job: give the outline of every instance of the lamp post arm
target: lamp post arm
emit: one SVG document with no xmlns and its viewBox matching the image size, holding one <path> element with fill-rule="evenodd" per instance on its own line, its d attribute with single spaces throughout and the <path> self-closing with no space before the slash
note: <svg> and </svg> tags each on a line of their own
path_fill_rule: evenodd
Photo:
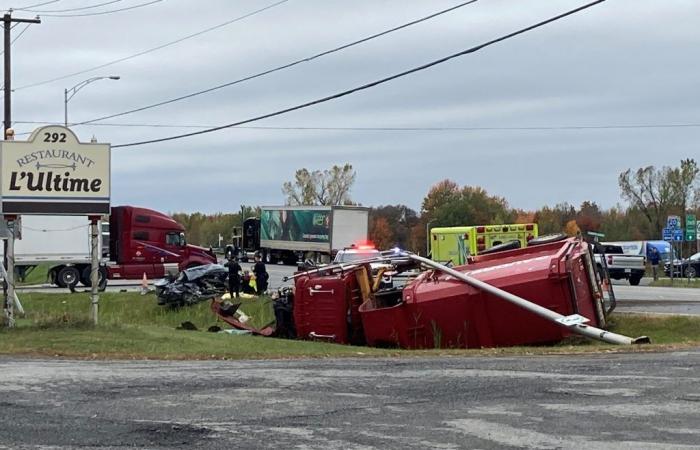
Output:
<svg viewBox="0 0 700 450">
<path fill-rule="evenodd" d="M 80 90 L 87 85 L 95 81 L 102 79 L 108 78 L 110 77 L 99 76 L 101 77 L 94 77 L 83 81 L 77 84 L 71 88 L 66 90 L 65 101 L 66 103 Z"/>
</svg>

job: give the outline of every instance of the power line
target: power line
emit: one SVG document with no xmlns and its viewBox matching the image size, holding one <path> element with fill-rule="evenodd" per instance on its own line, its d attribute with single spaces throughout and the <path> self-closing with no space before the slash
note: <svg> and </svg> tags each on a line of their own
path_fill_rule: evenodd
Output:
<svg viewBox="0 0 700 450">
<path fill-rule="evenodd" d="M 15 43 L 27 30 L 32 24 L 31 23 L 27 23 L 24 29 L 21 31 L 19 33 L 11 42 L 11 45 Z"/>
<path fill-rule="evenodd" d="M 282 0 L 265 7 L 251 12 L 222 23 L 183 37 L 137 53 L 102 64 L 86 69 L 50 79 L 18 87 L 14 89 L 15 91 L 43 85 L 90 72 L 145 55 L 179 43 L 231 24 L 255 15 L 285 3 L 290 0 Z"/>
<path fill-rule="evenodd" d="M 473 53 L 487 47 L 525 33 L 584 10 L 607 0 L 597 0 L 545 20 L 470 48 L 390 76 L 344 91 L 325 97 L 280 110 L 248 119 L 203 130 L 172 136 L 111 146 L 117 148 L 136 146 L 179 139 L 213 132 L 281 115 L 333 100 L 365 90 L 426 69 L 465 55 Z"/>
<path fill-rule="evenodd" d="M 29 8 L 32 8 L 44 6 L 50 4 L 56 3 L 62 0 L 52 0 L 50 1 L 44 2 L 27 6 L 26 6 L 20 10 L 25 10 Z"/>
<path fill-rule="evenodd" d="M 646 124 L 614 124 L 592 125 L 565 125 L 543 126 L 366 126 L 349 127 L 345 126 L 246 126 L 232 127 L 232 129 L 298 131 L 395 131 L 401 132 L 406 131 L 410 132 L 421 131 L 543 131 L 607 130 L 644 129 L 691 128 L 700 128 L 700 123 L 648 123 Z M 151 123 L 103 123 L 86 124 L 90 126 L 137 128 L 189 128 L 208 129 L 216 126 L 201 124 L 173 124 Z M 37 124 L 62 125 L 62 123 L 46 121 L 14 121 L 15 124 Z M 31 134 L 30 132 L 16 134 L 18 135 Z"/>
<path fill-rule="evenodd" d="M 25 33 L 32 23 L 27 23 L 24 28 L 15 38 L 11 40 L 10 45 L 12 45 Z M 0 50 L 0 55 L 4 55 L 4 50 Z M 11 27 L 11 29 L 20 24 L 18 23 Z"/>
<path fill-rule="evenodd" d="M 25 8 L 20 8 L 14 9 L 21 11 L 39 13 L 57 13 L 77 11 L 81 10 L 92 9 L 103 6 L 116 3 L 123 1 L 124 0 L 112 0 L 105 2 L 101 3 L 82 7 L 65 9 L 57 10 L 36 10 Z"/>
<path fill-rule="evenodd" d="M 171 99 L 122 112 L 109 115 L 74 124 L 75 125 L 82 125 L 130 114 L 176 102 L 238 84 L 295 66 L 299 64 L 309 62 L 316 59 L 354 46 L 411 26 L 439 16 L 476 2 L 477 0 L 469 0 L 454 6 L 412 21 L 369 36 L 332 49 L 273 68 L 229 82 Z"/>
<path fill-rule="evenodd" d="M 90 13 L 74 14 L 42 14 L 42 16 L 47 17 L 63 17 L 68 18 L 93 16 L 110 14 L 145 7 L 162 1 L 164 0 L 154 0 L 147 2 L 122 8 L 99 12 Z"/>
</svg>

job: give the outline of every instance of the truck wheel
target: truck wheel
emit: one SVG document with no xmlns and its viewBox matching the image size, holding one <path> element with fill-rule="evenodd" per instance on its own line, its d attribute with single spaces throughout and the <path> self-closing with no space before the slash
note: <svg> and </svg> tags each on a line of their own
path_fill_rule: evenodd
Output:
<svg viewBox="0 0 700 450">
<path fill-rule="evenodd" d="M 641 276 L 631 276 L 629 279 L 629 281 L 630 285 L 635 286 L 639 285 L 640 284 Z"/>
<path fill-rule="evenodd" d="M 56 283 L 61 287 L 75 287 L 78 283 L 80 276 L 78 269 L 72 266 L 64 266 L 58 273 Z"/>
<path fill-rule="evenodd" d="M 519 240 L 513 240 L 503 243 L 501 243 L 478 253 L 480 255 L 490 254 L 503 251 L 518 249 L 521 247 Z"/>
<path fill-rule="evenodd" d="M 531 246 L 547 244 L 564 240 L 568 238 L 567 234 L 560 233 L 558 234 L 554 234 L 546 235 L 534 238 L 528 241 L 528 246 Z"/>
<path fill-rule="evenodd" d="M 80 278 L 80 282 L 87 287 L 91 287 L 91 266 L 86 266 L 83 270 Z M 106 285 L 106 280 L 107 276 L 106 271 L 103 267 L 99 267 L 98 272 L 98 287 L 102 287 L 102 285 Z"/>
<path fill-rule="evenodd" d="M 688 267 L 685 271 L 685 275 L 683 276 L 690 278 L 694 278 L 697 276 L 697 272 L 695 268 L 696 267 Z"/>
</svg>

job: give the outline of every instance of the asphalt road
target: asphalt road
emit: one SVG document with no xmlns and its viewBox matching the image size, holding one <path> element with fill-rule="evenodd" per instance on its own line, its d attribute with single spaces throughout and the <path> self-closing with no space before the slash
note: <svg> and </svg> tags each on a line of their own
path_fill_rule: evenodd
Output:
<svg viewBox="0 0 700 450">
<path fill-rule="evenodd" d="M 618 301 L 616 310 L 620 312 L 635 312 L 669 314 L 681 314 L 700 315 L 700 289 L 696 288 L 677 288 L 642 286 L 633 286 L 615 285 L 613 288 Z"/>
<path fill-rule="evenodd" d="M 389 448 L 492 449 L 527 448 L 616 449 L 698 449 L 700 445 L 700 349 L 687 352 L 582 356 L 306 360 L 284 361 L 169 361 L 78 361 L 0 358 L 0 448 L 221 448 L 385 449 Z"/>
<path fill-rule="evenodd" d="M 296 270 L 296 266 L 274 265 L 267 265 L 266 267 L 270 276 L 269 287 L 276 288 L 284 284 L 282 280 L 284 276 L 289 276 Z M 109 280 L 106 292 L 135 291 L 141 290 L 141 280 Z M 69 292 L 68 288 L 59 288 L 46 283 L 40 285 L 20 286 L 17 288 L 19 292 L 41 292 L 45 293 L 60 292 Z M 241 263 L 243 270 L 251 270 L 252 264 L 248 263 Z M 78 291 L 89 291 L 89 288 L 79 285 L 77 288 Z M 150 288 L 152 288 L 153 279 L 148 280 Z"/>
</svg>

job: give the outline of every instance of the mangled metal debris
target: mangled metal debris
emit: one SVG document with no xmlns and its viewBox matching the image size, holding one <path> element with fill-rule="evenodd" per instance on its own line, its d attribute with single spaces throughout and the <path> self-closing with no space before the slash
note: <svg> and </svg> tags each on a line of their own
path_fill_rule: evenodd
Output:
<svg viewBox="0 0 700 450">
<path fill-rule="evenodd" d="M 226 280 L 228 275 L 228 271 L 224 266 L 217 264 L 210 264 L 187 269 L 181 272 L 175 277 L 165 278 L 154 283 L 156 293 L 159 305 L 175 306 L 174 307 L 194 304 L 220 296 L 226 291 Z"/>
</svg>

